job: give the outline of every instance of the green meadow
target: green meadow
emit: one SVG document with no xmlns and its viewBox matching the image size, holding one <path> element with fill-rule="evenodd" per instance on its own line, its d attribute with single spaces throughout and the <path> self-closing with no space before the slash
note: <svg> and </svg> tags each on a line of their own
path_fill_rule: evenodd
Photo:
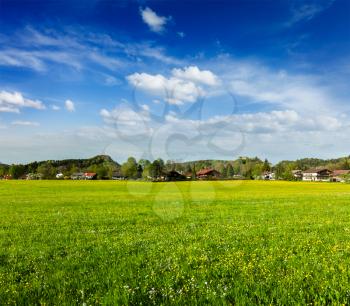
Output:
<svg viewBox="0 0 350 306">
<path fill-rule="evenodd" d="M 99 181 L 0 181 L 0 305 L 128 305 L 210 304 L 214 305 L 299 304 L 350 304 L 350 184 L 248 181 L 194 182 L 160 183 Z"/>
</svg>

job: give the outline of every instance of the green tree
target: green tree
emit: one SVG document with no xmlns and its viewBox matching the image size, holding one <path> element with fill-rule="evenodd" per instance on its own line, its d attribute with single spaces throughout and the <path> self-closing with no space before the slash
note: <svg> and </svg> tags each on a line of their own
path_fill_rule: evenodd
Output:
<svg viewBox="0 0 350 306">
<path fill-rule="evenodd" d="M 138 174 L 137 163 L 134 157 L 129 157 L 127 161 L 128 162 L 123 163 L 121 167 L 121 171 L 124 176 L 132 179 L 138 178 L 137 177 Z"/>
<path fill-rule="evenodd" d="M 262 172 L 269 172 L 271 170 L 271 166 L 267 159 L 265 159 L 265 160 L 262 167 Z"/>
<path fill-rule="evenodd" d="M 137 166 L 137 178 L 141 178 L 142 176 L 143 169 L 141 165 L 139 163 Z"/>
<path fill-rule="evenodd" d="M 25 174 L 25 167 L 23 165 L 19 164 L 20 165 L 13 165 L 15 164 L 11 165 L 9 169 L 9 174 L 13 177 L 11 178 L 17 179 L 21 176 Z"/>
<path fill-rule="evenodd" d="M 153 164 L 149 163 L 145 165 L 143 169 L 142 176 L 142 178 L 147 179 L 150 177 L 151 177 L 151 171 L 152 165 Z"/>
<path fill-rule="evenodd" d="M 56 169 L 54 168 L 50 162 L 47 162 L 40 164 L 37 169 L 37 173 L 41 174 L 43 179 L 50 179 L 54 178 L 56 173 Z"/>
<path fill-rule="evenodd" d="M 228 178 L 228 167 L 226 166 L 227 167 L 223 167 L 221 173 L 222 178 Z"/>
<path fill-rule="evenodd" d="M 228 164 L 227 169 L 227 176 L 228 178 L 232 178 L 234 175 L 234 169 L 232 165 L 230 164 Z"/>
<path fill-rule="evenodd" d="M 261 177 L 263 172 L 265 171 L 263 170 L 267 168 L 264 168 L 264 164 L 258 163 L 256 163 L 252 168 L 252 177 L 256 179 Z"/>
<path fill-rule="evenodd" d="M 4 166 L 0 166 L 0 176 L 2 176 L 6 175 L 8 171 L 6 170 L 8 169 Z"/>
<path fill-rule="evenodd" d="M 162 165 L 162 162 L 158 159 L 152 162 L 150 169 L 150 175 L 152 178 L 156 178 L 161 176 L 163 172 L 164 162 Z"/>
</svg>

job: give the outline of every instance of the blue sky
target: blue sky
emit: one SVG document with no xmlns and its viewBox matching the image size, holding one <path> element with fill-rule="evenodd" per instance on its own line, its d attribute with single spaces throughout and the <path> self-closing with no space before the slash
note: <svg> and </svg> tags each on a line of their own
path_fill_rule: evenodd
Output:
<svg viewBox="0 0 350 306">
<path fill-rule="evenodd" d="M 185 160 L 209 158 L 232 159 L 244 155 L 265 157 L 274 162 L 284 159 L 294 159 L 302 157 L 333 157 L 349 155 L 350 39 L 350 2 L 345 0 L 301 1 L 108 1 L 91 0 L 82 1 L 0 0 L 0 161 L 10 163 L 37 160 L 90 157 L 97 154 L 108 154 L 121 162 L 128 156 Z"/>
</svg>

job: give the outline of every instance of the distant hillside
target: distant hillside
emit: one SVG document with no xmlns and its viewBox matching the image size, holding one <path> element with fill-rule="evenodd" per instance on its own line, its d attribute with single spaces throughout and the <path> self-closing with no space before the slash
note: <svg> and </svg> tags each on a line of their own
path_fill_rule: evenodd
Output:
<svg viewBox="0 0 350 306">
<path fill-rule="evenodd" d="M 76 159 L 54 160 L 50 160 L 37 162 L 33 162 L 24 166 L 31 168 L 36 168 L 44 164 L 49 164 L 56 168 L 57 168 L 63 171 L 68 169 L 75 168 L 79 169 L 79 171 L 87 170 L 92 167 L 101 166 L 111 168 L 116 168 L 117 170 L 121 166 L 116 162 L 108 155 L 98 155 L 88 159 Z"/>
<path fill-rule="evenodd" d="M 102 179 L 111 177 L 113 172 L 120 170 L 120 165 L 109 156 L 105 155 L 99 155 L 92 158 L 86 159 L 77 159 L 55 160 L 51 160 L 28 163 L 29 164 L 20 164 L 8 166 L 6 165 L 0 165 L 0 176 L 7 174 L 10 174 L 14 178 L 19 178 L 24 175 L 31 173 L 32 174 L 41 174 L 43 178 L 50 179 L 55 178 L 57 173 L 61 173 L 66 177 L 78 172 L 92 172 L 97 173 L 98 178 Z"/>
<path fill-rule="evenodd" d="M 275 167 L 278 167 L 282 165 L 289 165 L 293 168 L 295 169 L 306 170 L 311 168 L 315 168 L 322 167 L 329 168 L 330 170 L 341 169 L 350 169 L 350 156 L 346 157 L 343 157 L 332 159 L 305 158 L 292 161 L 282 161 L 276 164 Z"/>
<path fill-rule="evenodd" d="M 5 168 L 5 169 L 9 168 L 9 165 L 5 164 L 0 162 L 0 166 L 1 168 Z"/>
</svg>

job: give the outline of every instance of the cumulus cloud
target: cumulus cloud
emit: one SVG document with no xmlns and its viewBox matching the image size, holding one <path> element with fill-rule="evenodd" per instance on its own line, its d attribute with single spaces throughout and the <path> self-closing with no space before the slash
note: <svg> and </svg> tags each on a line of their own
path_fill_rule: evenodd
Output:
<svg viewBox="0 0 350 306">
<path fill-rule="evenodd" d="M 154 11 L 147 7 L 143 9 L 141 7 L 140 9 L 140 13 L 143 21 L 147 24 L 151 31 L 158 33 L 164 32 L 165 26 L 169 18 L 157 15 Z"/>
<path fill-rule="evenodd" d="M 23 121 L 17 120 L 19 121 L 14 121 L 11 123 L 12 125 L 21 126 L 31 126 L 36 127 L 41 125 L 37 122 L 29 121 Z"/>
<path fill-rule="evenodd" d="M 141 107 L 138 111 L 123 105 L 110 111 L 105 109 L 101 110 L 100 114 L 109 128 L 108 135 L 113 134 L 114 138 L 125 141 L 145 151 L 147 155 L 157 156 L 158 154 L 166 158 L 176 158 L 191 159 L 196 152 L 201 152 L 201 158 L 217 157 L 230 158 L 241 150 L 246 150 L 248 154 L 262 155 L 259 151 L 259 144 L 264 145 L 264 149 L 269 148 L 269 155 L 281 154 L 281 147 L 275 148 L 275 144 L 285 142 L 284 147 L 292 135 L 295 146 L 299 148 L 301 144 L 297 142 L 298 137 L 313 144 L 315 135 L 324 134 L 341 135 L 350 129 L 347 117 L 340 118 L 330 115 L 315 115 L 311 116 L 299 113 L 293 110 L 276 110 L 272 111 L 229 115 L 225 116 L 213 116 L 209 118 L 200 120 L 186 119 L 171 111 L 165 116 L 163 121 L 153 120 L 149 107 Z M 307 143 L 303 145 L 307 150 Z"/>
<path fill-rule="evenodd" d="M 103 109 L 99 112 L 104 121 L 112 127 L 115 135 L 120 138 L 139 137 L 143 138 L 149 136 L 152 132 L 154 123 L 152 123 L 148 107 L 141 107 L 141 111 L 136 111 L 125 105 L 121 105 L 110 111 Z"/>
<path fill-rule="evenodd" d="M 68 99 L 68 100 L 65 101 L 65 107 L 68 112 L 74 112 L 75 110 L 75 106 L 74 102 Z"/>
<path fill-rule="evenodd" d="M 206 85 L 213 86 L 218 84 L 218 78 L 215 74 L 208 70 L 201 70 L 196 66 L 189 66 L 182 69 L 178 69 L 176 68 L 172 70 L 172 75 L 177 78 L 195 82 L 201 83 Z"/>
<path fill-rule="evenodd" d="M 170 77 L 166 77 L 160 74 L 153 75 L 146 73 L 135 73 L 127 76 L 127 79 L 131 85 L 141 90 L 160 96 L 165 96 L 165 101 L 171 104 L 180 105 L 187 102 L 195 102 L 197 99 L 206 95 L 206 90 L 201 85 L 214 86 L 218 84 L 218 77 L 210 71 L 206 70 L 201 70 L 195 66 L 190 66 L 183 69 L 173 69 Z"/>
<path fill-rule="evenodd" d="M 8 112 L 19 113 L 21 108 L 31 108 L 40 110 L 45 109 L 45 106 L 41 101 L 37 100 L 33 100 L 26 98 L 19 92 L 12 92 L 4 91 L 4 90 L 0 92 L 0 112 Z"/>
</svg>

